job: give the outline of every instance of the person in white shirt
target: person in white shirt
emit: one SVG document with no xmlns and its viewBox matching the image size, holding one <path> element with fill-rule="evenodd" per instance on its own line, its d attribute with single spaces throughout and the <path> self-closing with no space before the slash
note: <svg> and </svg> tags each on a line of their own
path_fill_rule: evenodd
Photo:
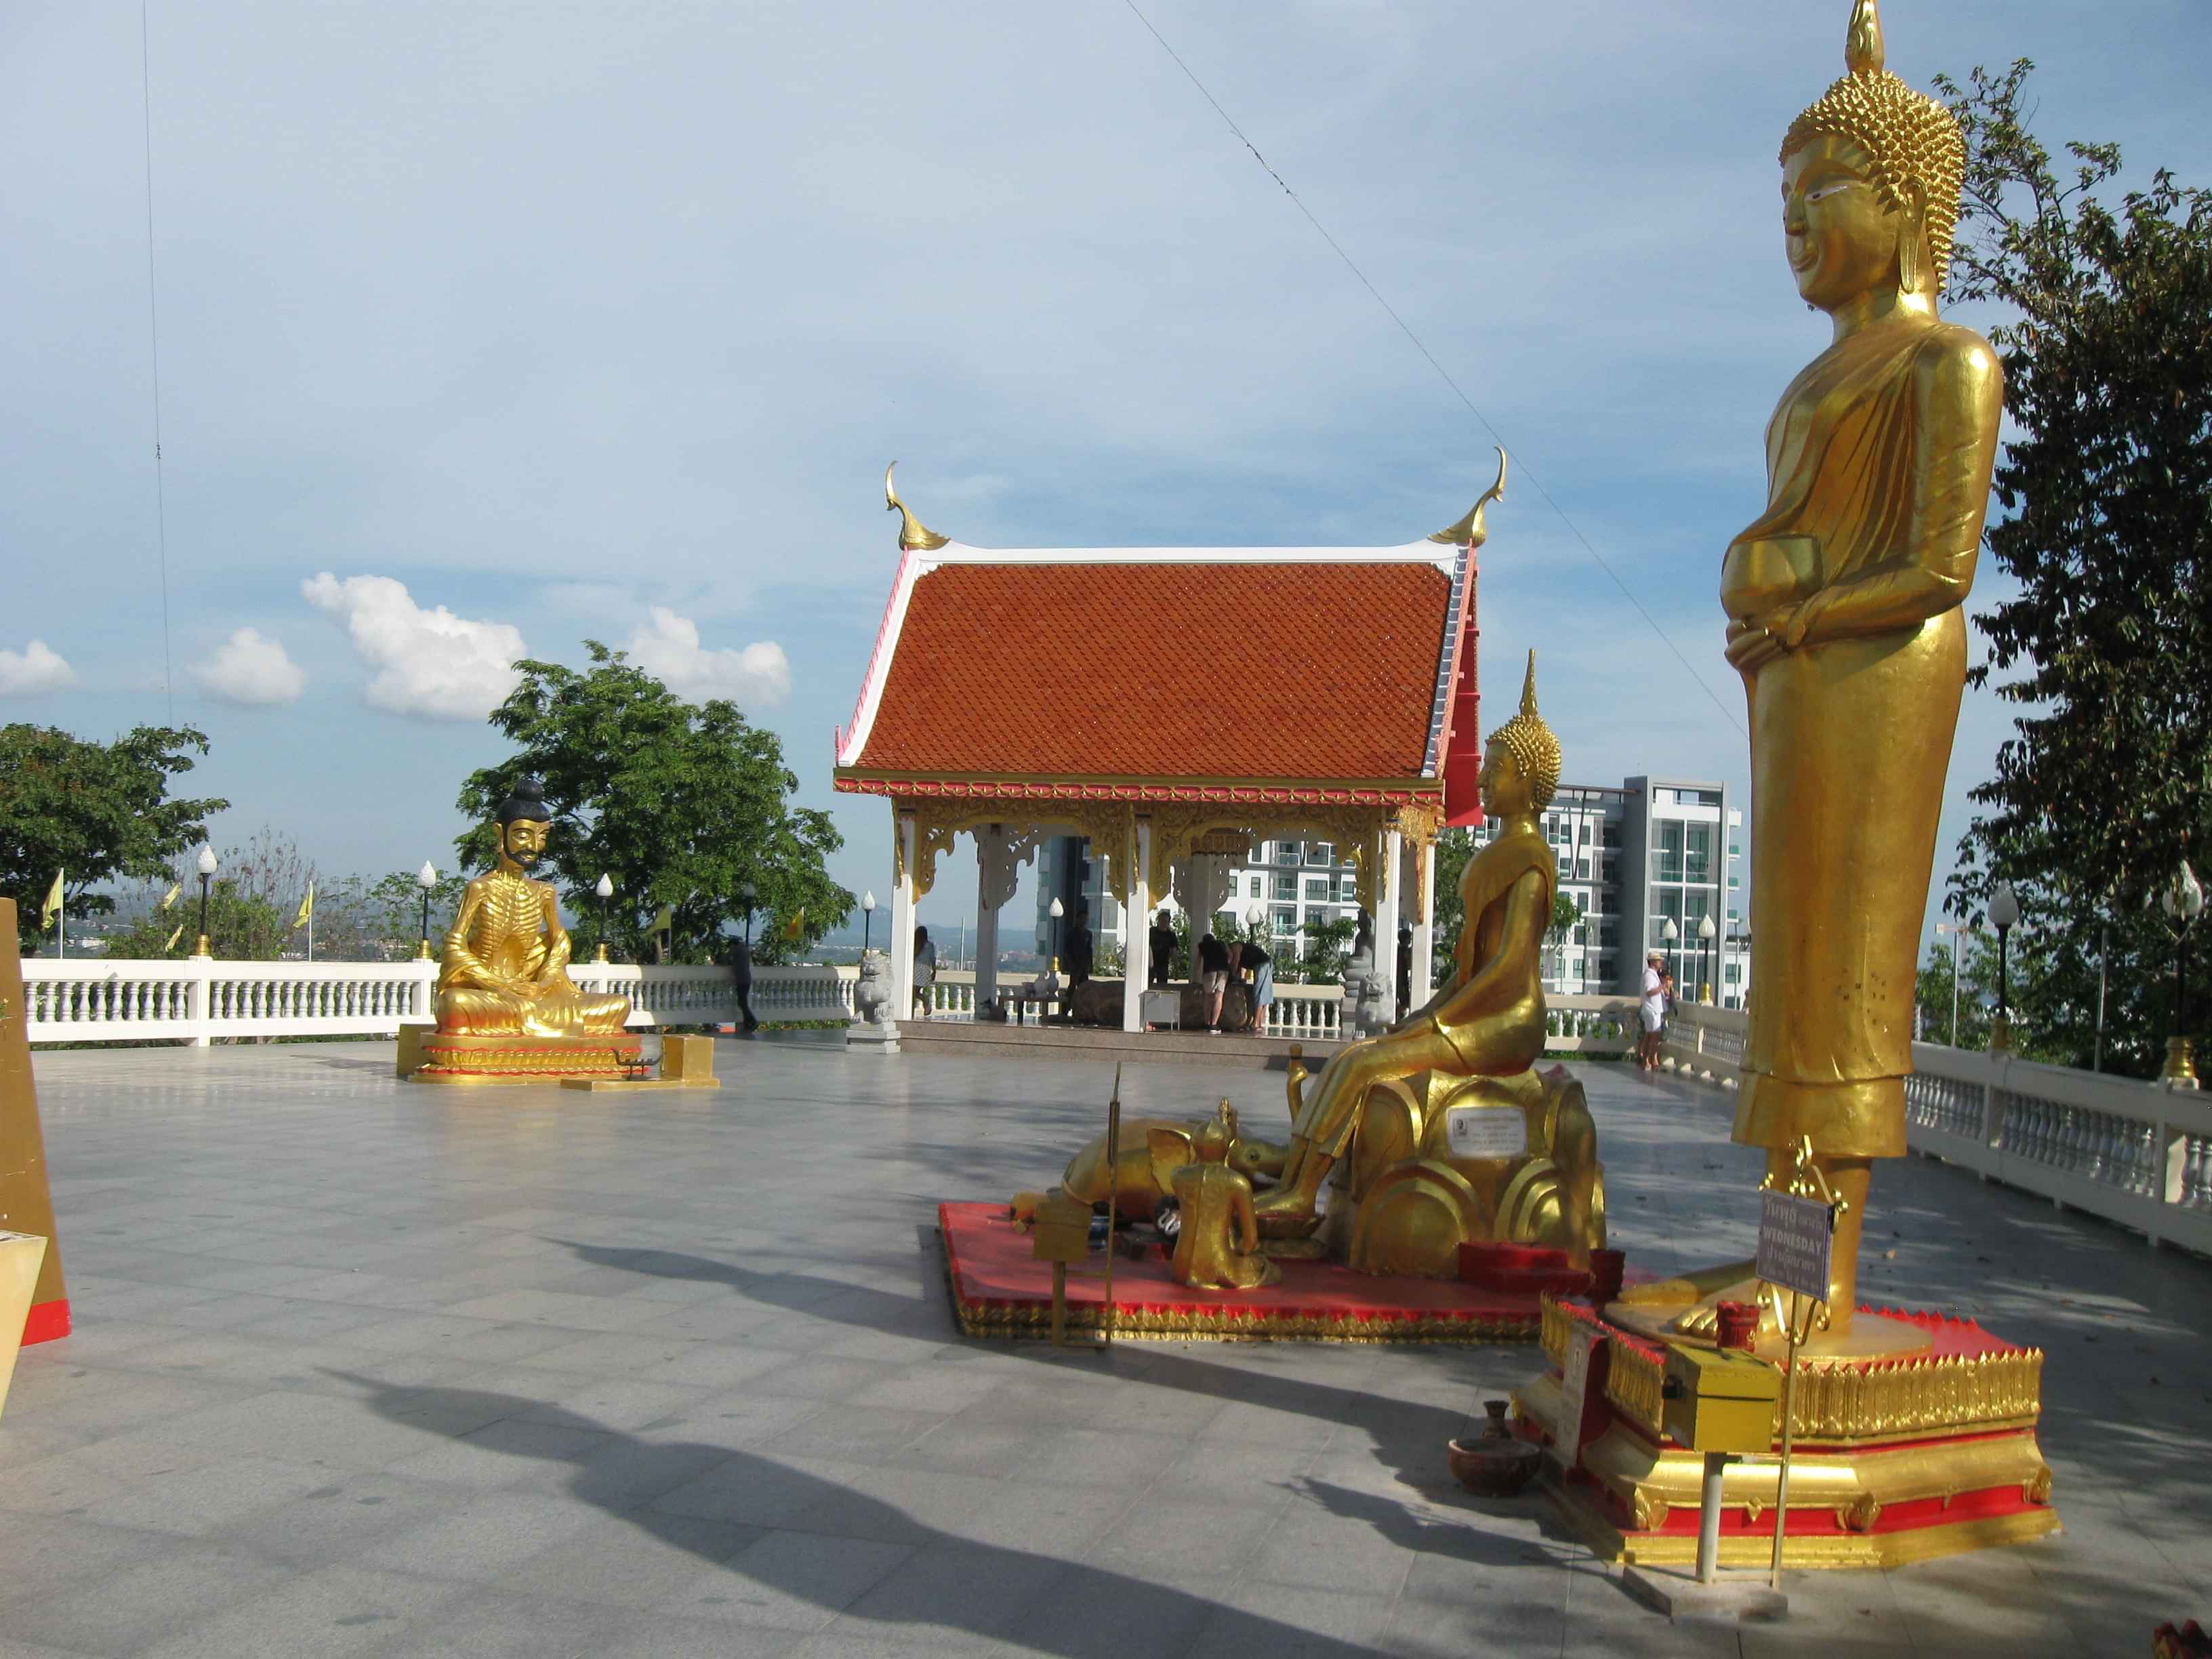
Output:
<svg viewBox="0 0 2212 1659">
<path fill-rule="evenodd" d="M 1636 1057 L 1640 1069 L 1649 1070 L 1656 1064 L 1666 1009 L 1663 973 L 1665 960 L 1664 953 L 1655 950 L 1649 954 L 1641 982 L 1640 1026 Z"/>
</svg>

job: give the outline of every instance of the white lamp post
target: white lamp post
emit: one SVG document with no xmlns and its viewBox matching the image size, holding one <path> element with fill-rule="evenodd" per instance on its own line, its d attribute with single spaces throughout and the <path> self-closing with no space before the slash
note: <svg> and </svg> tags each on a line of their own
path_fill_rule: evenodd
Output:
<svg viewBox="0 0 2212 1659">
<path fill-rule="evenodd" d="M 2191 926 L 2203 912 L 2205 900 L 2203 888 L 2185 859 L 2159 898 L 2175 945 L 2175 992 L 2166 1057 L 2160 1079 L 2169 1087 L 2195 1089 L 2199 1084 L 2193 1060 L 2193 1046 L 2186 1027 L 2186 994 L 2187 937 Z"/>
<path fill-rule="evenodd" d="M 1938 936 L 1949 935 L 1952 942 L 1953 992 L 1949 1046 L 1957 1047 L 1959 1000 L 1960 945 L 1963 934 L 1972 930 L 1971 923 L 1937 922 L 1935 930 Z"/>
<path fill-rule="evenodd" d="M 877 900 L 872 890 L 864 893 L 861 904 L 864 913 L 864 941 L 863 957 L 868 953 L 872 939 L 872 914 L 877 907 Z"/>
<path fill-rule="evenodd" d="M 1061 921 L 1065 913 L 1061 900 L 1055 896 L 1050 902 L 1048 914 L 1051 919 L 1050 939 L 1050 955 L 1053 969 L 1056 974 L 1060 952 Z"/>
<path fill-rule="evenodd" d="M 198 935 L 194 955 L 203 958 L 211 957 L 211 952 L 208 932 L 208 908 L 211 881 L 219 866 L 217 859 L 210 845 L 204 842 L 197 855 L 196 865 L 201 887 Z"/>
<path fill-rule="evenodd" d="M 421 925 L 417 959 L 428 960 L 433 955 L 428 937 L 429 909 L 432 896 L 438 880 L 438 873 L 434 865 L 427 860 L 416 875 L 416 884 L 421 892 Z"/>
<path fill-rule="evenodd" d="M 609 962 L 607 939 L 611 910 L 609 902 L 614 892 L 614 887 L 609 876 L 603 872 L 594 885 L 593 891 L 599 901 L 600 937 L 594 958 L 597 963 L 605 963 Z"/>
<path fill-rule="evenodd" d="M 1989 917 L 1998 932 L 2000 950 L 1999 1008 L 1992 1026 L 1989 1045 L 1991 1051 L 2009 1050 L 2008 940 L 2010 929 L 2018 924 L 2022 912 L 2015 892 L 2009 882 L 1997 884 L 1989 903 Z"/>
<path fill-rule="evenodd" d="M 1701 919 L 1698 930 L 1700 945 L 1700 976 L 1711 972 L 1711 946 L 1717 931 L 1713 917 L 1708 914 Z M 1714 1000 L 1713 988 L 1709 979 L 1705 981 L 1705 995 L 1702 1000 L 1709 1003 Z"/>
</svg>

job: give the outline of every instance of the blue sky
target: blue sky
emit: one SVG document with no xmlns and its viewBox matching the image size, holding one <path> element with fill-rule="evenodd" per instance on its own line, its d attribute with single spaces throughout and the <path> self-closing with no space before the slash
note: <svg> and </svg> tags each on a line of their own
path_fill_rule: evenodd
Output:
<svg viewBox="0 0 2212 1659">
<path fill-rule="evenodd" d="M 332 873 L 447 860 L 461 776 L 502 752 L 482 720 L 507 648 L 577 662 L 586 636 L 629 645 L 686 690 L 728 693 L 783 738 L 805 801 L 837 808 L 848 886 L 888 885 L 888 810 L 830 793 L 831 730 L 848 716 L 897 554 L 877 487 L 886 460 L 930 525 L 978 545 L 1400 543 L 1451 521 L 1487 480 L 1489 439 L 1120 0 L 1073 5 L 236 3 L 191 9 L 150 0 L 151 152 L 174 715 L 214 739 L 193 787 L 233 799 L 218 842 L 274 825 Z M 1780 250 L 1774 149 L 1790 118 L 1840 72 L 1844 0 L 1240 6 L 1142 0 L 1146 13 L 1500 431 L 1521 465 L 1481 562 L 1484 687 L 1494 708 L 1532 644 L 1572 780 L 1607 784 L 1644 770 L 1747 781 L 1740 702 L 1713 595 L 1721 549 L 1762 505 L 1761 431 L 1777 393 L 1826 336 L 1796 300 Z M 146 137 L 136 4 L 11 5 L 0 18 L 0 538 L 11 586 L 0 641 L 0 714 L 103 736 L 167 716 L 153 454 Z M 2119 141 L 2133 167 L 2212 178 L 2201 67 L 2212 53 L 2212 11 L 2196 0 L 1887 0 L 1891 65 L 1911 81 L 2033 57 L 2041 136 Z M 1970 701 L 1954 756 L 1939 876 L 2007 721 L 1990 697 Z M 1687 672 L 1529 484 L 1538 479 L 1703 677 Z M 961 860 L 923 910 L 949 928 L 973 896 Z"/>
</svg>

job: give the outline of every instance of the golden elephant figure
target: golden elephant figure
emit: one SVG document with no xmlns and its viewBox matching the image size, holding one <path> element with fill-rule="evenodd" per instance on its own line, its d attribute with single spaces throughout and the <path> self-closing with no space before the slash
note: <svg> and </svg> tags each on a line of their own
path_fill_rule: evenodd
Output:
<svg viewBox="0 0 2212 1659">
<path fill-rule="evenodd" d="M 1067 1164 L 1060 1185 L 1069 1196 L 1095 1206 L 1111 1200 L 1117 1212 L 1125 1218 L 1150 1222 L 1162 1200 L 1175 1194 L 1174 1175 L 1198 1161 L 1194 1142 L 1205 1124 L 1158 1118 L 1131 1118 L 1121 1122 L 1117 1158 L 1109 1168 L 1103 1134 L 1079 1151 Z M 1249 1178 L 1270 1178 L 1280 1172 L 1287 1148 L 1240 1133 L 1234 1109 L 1224 1100 L 1214 1121 L 1225 1123 L 1231 1137 L 1224 1166 Z"/>
</svg>

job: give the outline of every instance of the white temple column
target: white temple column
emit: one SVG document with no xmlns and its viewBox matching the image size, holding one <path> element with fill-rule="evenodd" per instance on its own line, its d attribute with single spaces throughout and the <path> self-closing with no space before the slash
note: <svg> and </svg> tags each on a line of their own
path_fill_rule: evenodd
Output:
<svg viewBox="0 0 2212 1659">
<path fill-rule="evenodd" d="M 1435 992 L 1433 974 L 1436 907 L 1435 877 L 1435 843 L 1422 841 L 1413 849 L 1418 874 L 1413 890 L 1419 896 L 1413 933 L 1411 985 L 1413 1009 L 1425 1006 Z"/>
<path fill-rule="evenodd" d="M 1124 1030 L 1133 1032 L 1144 1030 L 1143 999 L 1149 980 L 1149 919 L 1151 902 L 1148 884 L 1152 829 L 1149 817 L 1135 817 L 1129 838 L 1128 901 L 1123 910 L 1124 1006 Z"/>
<path fill-rule="evenodd" d="M 915 908 L 915 877 L 916 843 L 915 819 L 911 812 L 898 812 L 895 817 L 896 853 L 890 924 L 892 935 L 886 951 L 891 963 L 892 1018 L 907 1019 L 913 1014 Z"/>
<path fill-rule="evenodd" d="M 982 834 L 976 836 L 978 863 L 978 906 L 975 936 L 976 948 L 974 988 L 975 1017 L 980 1020 L 988 1017 L 987 1011 L 996 1000 L 1000 906 L 994 902 L 994 883 L 989 848 Z"/>
<path fill-rule="evenodd" d="M 1395 1006 L 1396 961 L 1400 895 L 1402 886 L 1400 868 L 1403 836 L 1395 827 L 1383 831 L 1381 839 L 1375 921 L 1376 938 L 1376 964 L 1382 983 L 1385 1023 L 1394 1023 L 1401 1012 Z"/>
</svg>

